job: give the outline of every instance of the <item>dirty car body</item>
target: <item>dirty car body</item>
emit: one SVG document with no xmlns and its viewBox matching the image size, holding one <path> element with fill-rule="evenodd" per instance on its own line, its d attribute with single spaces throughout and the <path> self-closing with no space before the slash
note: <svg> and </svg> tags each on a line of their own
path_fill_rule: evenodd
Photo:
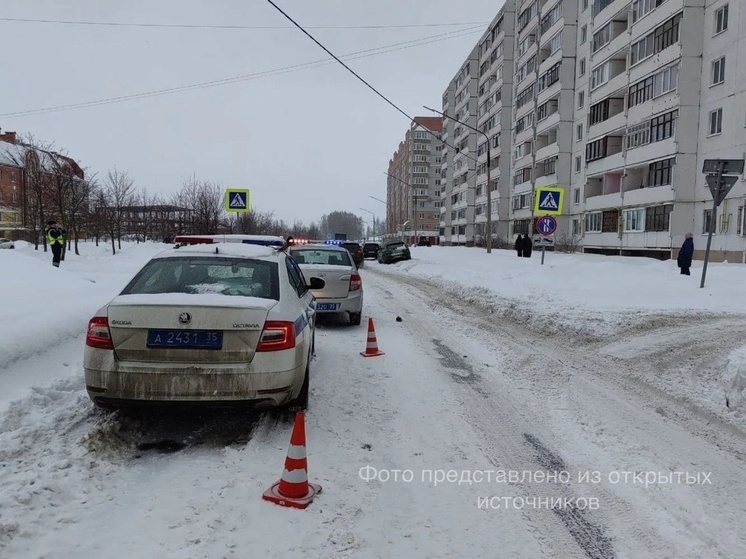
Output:
<svg viewBox="0 0 746 559">
<path fill-rule="evenodd" d="M 270 247 L 226 243 L 180 247 L 156 255 L 138 272 L 117 297 L 101 308 L 89 322 L 84 358 L 85 381 L 89 397 L 98 405 L 106 407 L 158 402 L 247 403 L 271 407 L 294 403 L 304 407 L 308 392 L 308 378 L 315 335 L 314 298 L 300 268 L 283 252 Z M 324 283 L 316 279 L 312 284 L 318 287 Z"/>
</svg>

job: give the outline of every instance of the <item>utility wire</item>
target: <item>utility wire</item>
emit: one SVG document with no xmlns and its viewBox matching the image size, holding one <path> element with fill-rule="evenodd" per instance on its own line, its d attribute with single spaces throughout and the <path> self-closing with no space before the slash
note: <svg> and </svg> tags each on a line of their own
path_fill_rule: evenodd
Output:
<svg viewBox="0 0 746 559">
<path fill-rule="evenodd" d="M 25 18 L 16 18 L 0 17 L 0 21 L 27 23 L 35 23 L 69 25 L 129 27 L 160 28 L 203 29 L 257 30 L 262 29 L 272 30 L 285 29 L 294 29 L 294 26 L 274 26 L 223 24 L 165 24 L 134 22 L 117 22 L 39 19 Z M 484 22 L 445 22 L 447 23 L 376 25 L 308 26 L 313 29 L 342 30 L 417 28 L 450 27 L 481 25 L 488 25 Z"/>
<path fill-rule="evenodd" d="M 0 114 L 0 118 L 15 118 L 90 107 L 171 94 L 198 89 L 213 87 L 279 75 L 332 64 L 337 60 L 323 59 L 290 66 L 215 80 L 157 90 L 149 91 L 90 101 L 8 113 Z M 482 27 L 472 29 L 453 31 L 412 40 L 354 52 L 342 56 L 351 60 L 361 59 L 417 47 L 477 33 Z"/>
<path fill-rule="evenodd" d="M 398 112 L 406 117 L 411 122 L 416 123 L 415 119 L 388 98 L 353 70 L 315 38 L 303 27 L 299 24 L 271 0 L 267 0 L 271 5 L 295 26 L 323 50 L 341 65 Z M 456 150 L 456 147 L 438 138 L 437 134 L 425 128 L 426 131 L 437 140 L 441 142 L 448 147 Z M 468 156 L 467 157 L 476 162 L 476 158 Z"/>
</svg>

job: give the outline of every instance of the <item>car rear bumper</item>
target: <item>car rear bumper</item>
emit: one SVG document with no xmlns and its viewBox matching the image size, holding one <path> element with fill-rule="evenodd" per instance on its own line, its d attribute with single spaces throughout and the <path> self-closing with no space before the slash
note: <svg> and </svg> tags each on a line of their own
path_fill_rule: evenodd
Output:
<svg viewBox="0 0 746 559">
<path fill-rule="evenodd" d="M 356 313 L 362 312 L 363 302 L 363 294 L 362 289 L 351 293 L 347 298 L 316 298 L 316 312 L 320 314 L 345 312 Z M 332 304 L 336 305 L 336 309 L 329 309 L 319 308 L 320 305 L 327 305 Z"/>
<path fill-rule="evenodd" d="M 264 356 L 258 353 L 251 364 L 200 364 L 123 362 L 115 359 L 113 351 L 86 347 L 85 372 L 86 389 L 90 398 L 95 402 L 137 403 L 172 402 L 255 402 L 271 406 L 278 406 L 288 403 L 299 394 L 305 375 L 305 360 L 298 360 L 298 365 L 283 370 L 267 371 L 266 367 L 257 367 L 257 358 L 261 361 Z"/>
</svg>

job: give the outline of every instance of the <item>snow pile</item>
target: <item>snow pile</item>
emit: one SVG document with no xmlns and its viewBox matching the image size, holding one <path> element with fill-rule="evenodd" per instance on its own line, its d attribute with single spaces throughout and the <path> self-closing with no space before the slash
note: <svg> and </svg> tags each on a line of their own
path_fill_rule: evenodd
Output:
<svg viewBox="0 0 746 559">
<path fill-rule="evenodd" d="M 722 377 L 722 385 L 727 401 L 728 408 L 734 410 L 740 410 L 746 413 L 746 345 L 731 352 L 728 358 L 728 363 Z"/>
<path fill-rule="evenodd" d="M 643 258 L 621 257 L 581 254 L 545 253 L 545 263 L 541 266 L 541 253 L 536 250 L 531 258 L 518 258 L 514 251 L 496 250 L 488 255 L 485 249 L 456 247 L 411 247 L 413 259 L 377 269 L 396 272 L 432 282 L 436 286 L 462 298 L 479 302 L 492 310 L 546 332 L 560 332 L 569 327 L 585 334 L 601 336 L 628 329 L 639 328 L 652 321 L 663 322 L 675 317 L 709 314 L 733 314 L 746 312 L 746 265 L 710 263 L 705 289 L 699 289 L 700 262 L 695 262 L 691 276 L 681 276 L 675 262 Z"/>
<path fill-rule="evenodd" d="M 136 250 L 133 244 L 123 245 L 124 251 L 112 257 L 110 245 L 102 244 L 97 247 L 92 243 L 80 243 L 81 257 L 69 252 L 59 268 L 53 268 L 51 252 L 35 251 L 33 245 L 22 243 L 14 250 L 0 250 L 0 291 L 2 298 L 0 309 L 0 324 L 8 335 L 0 336 L 0 369 L 85 333 L 88 321 L 95 311 L 118 293 L 132 274 L 138 270 L 154 252 L 163 250 L 164 245 L 141 245 Z M 112 266 L 111 258 L 116 258 L 116 266 Z"/>
</svg>

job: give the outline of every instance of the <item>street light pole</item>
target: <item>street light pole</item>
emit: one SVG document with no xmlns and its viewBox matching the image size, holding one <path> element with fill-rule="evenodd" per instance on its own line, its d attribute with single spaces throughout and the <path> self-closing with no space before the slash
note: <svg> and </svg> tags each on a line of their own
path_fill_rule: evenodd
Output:
<svg viewBox="0 0 746 559">
<path fill-rule="evenodd" d="M 359 209 L 366 212 L 371 214 L 373 219 L 373 233 L 374 241 L 377 235 L 376 232 L 376 218 L 375 213 L 369 210 L 360 207 Z"/>
<path fill-rule="evenodd" d="M 419 197 L 416 193 L 416 186 L 410 184 L 395 176 L 388 173 L 384 172 L 385 175 L 398 181 L 408 187 L 415 190 L 414 194 L 412 195 L 413 205 L 412 219 L 414 228 L 415 235 L 414 244 L 417 244 L 418 240 L 417 228 L 416 205 Z"/>
<path fill-rule="evenodd" d="M 487 203 L 487 222 L 486 226 L 487 228 L 486 249 L 488 254 L 492 252 L 492 218 L 491 195 L 491 149 L 489 136 L 475 127 L 468 125 L 453 117 L 451 117 L 440 111 L 424 106 L 422 106 L 426 109 L 439 114 L 443 117 L 451 120 L 485 137 L 487 144 Z"/>
<path fill-rule="evenodd" d="M 391 226 L 390 223 L 391 215 L 390 217 L 389 212 L 390 206 L 388 202 L 373 196 L 369 195 L 369 198 L 373 199 L 379 202 L 384 204 L 386 206 L 387 210 L 386 217 L 387 215 L 387 228 Z"/>
</svg>

